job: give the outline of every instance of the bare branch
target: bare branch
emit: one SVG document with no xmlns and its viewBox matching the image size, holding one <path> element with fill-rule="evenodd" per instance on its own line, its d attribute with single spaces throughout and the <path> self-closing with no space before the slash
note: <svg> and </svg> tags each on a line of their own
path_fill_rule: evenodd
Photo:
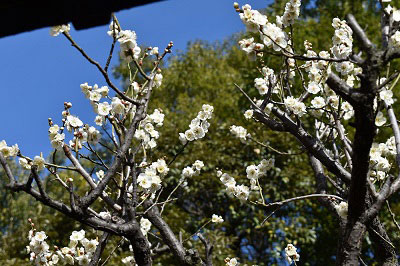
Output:
<svg viewBox="0 0 400 266">
<path fill-rule="evenodd" d="M 16 183 L 17 183 L 17 180 L 13 174 L 6 160 L 1 152 L 0 153 L 0 162 L 9 180 L 9 185 L 12 186 Z"/>
<path fill-rule="evenodd" d="M 89 266 L 97 266 L 100 261 L 101 257 L 102 254 L 107 244 L 110 234 L 106 232 L 104 232 L 101 237 L 95 251 L 89 264 Z"/>
<path fill-rule="evenodd" d="M 162 218 L 158 210 L 157 206 L 155 206 L 151 200 L 147 200 L 144 202 L 144 206 L 146 209 L 149 208 L 149 211 L 145 214 L 146 218 L 150 220 L 153 225 L 159 230 L 162 237 L 170 249 L 183 265 L 189 264 L 186 258 L 186 253 L 182 245 L 176 237 L 169 226 L 165 222 Z"/>
<path fill-rule="evenodd" d="M 200 240 L 203 244 L 205 248 L 205 265 L 207 266 L 211 266 L 213 265 L 212 260 L 212 256 L 213 246 L 201 233 L 197 233 L 197 237 L 198 236 Z"/>
<path fill-rule="evenodd" d="M 347 183 L 350 181 L 351 177 L 350 173 L 338 162 L 331 158 L 323 145 L 319 141 L 315 139 L 307 132 L 303 128 L 298 126 L 286 113 L 274 106 L 272 109 L 273 114 L 277 116 L 285 125 L 286 129 L 302 143 L 304 147 L 324 165 L 331 172 L 336 175 L 340 178 Z"/>
<path fill-rule="evenodd" d="M 110 79 L 106 71 L 102 68 L 98 62 L 94 60 L 86 54 L 86 53 L 72 38 L 69 34 L 68 32 L 63 32 L 63 35 L 69 40 L 73 47 L 75 47 L 91 64 L 95 65 L 100 72 L 101 72 L 107 83 L 121 98 L 135 105 L 136 105 L 140 104 L 138 102 L 128 97 L 113 84 Z"/>
<path fill-rule="evenodd" d="M 64 144 L 63 149 L 65 154 L 73 164 L 82 177 L 84 177 L 93 190 L 97 188 L 97 186 L 94 182 L 92 177 L 91 176 L 83 167 L 79 162 L 72 154 L 67 144 Z M 119 211 L 122 209 L 120 205 L 116 204 L 105 192 L 102 192 L 101 197 L 103 199 L 111 206 L 116 210 Z"/>
<path fill-rule="evenodd" d="M 369 39 L 364 31 L 358 23 L 354 16 L 352 14 L 348 14 L 346 17 L 347 22 L 355 34 L 356 38 L 359 40 L 362 50 L 363 50 L 370 56 L 372 55 L 375 49 L 375 47 L 371 41 Z"/>
</svg>

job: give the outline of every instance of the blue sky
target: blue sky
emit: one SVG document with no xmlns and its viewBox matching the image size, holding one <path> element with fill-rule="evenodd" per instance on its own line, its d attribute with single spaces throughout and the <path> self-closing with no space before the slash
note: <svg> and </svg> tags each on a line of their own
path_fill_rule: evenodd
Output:
<svg viewBox="0 0 400 266">
<path fill-rule="evenodd" d="M 6 140 L 8 145 L 18 144 L 23 154 L 32 157 L 42 152 L 45 156 L 52 150 L 48 138 L 48 124 L 47 120 L 50 116 L 55 123 L 61 124 L 61 112 L 65 101 L 72 102 L 73 106 L 71 112 L 79 117 L 86 123 L 93 124 L 94 115 L 89 103 L 81 93 L 79 85 L 83 83 L 106 85 L 102 77 L 91 64 L 87 63 L 81 55 L 73 48 L 69 44 L 64 36 L 53 37 L 49 36 L 49 27 L 29 32 L 7 37 L 0 39 L 1 63 L 0 79 L 2 88 L 0 108 L 0 140 Z M 233 1 L 229 0 L 168 0 L 165 1 L 123 11 L 116 14 L 123 28 L 136 31 L 138 38 L 138 43 L 153 46 L 165 47 L 170 40 L 174 41 L 174 49 L 185 49 L 187 42 L 198 39 L 211 41 L 222 40 L 234 33 L 245 29 L 233 7 Z M 106 33 L 108 25 L 80 31 L 71 30 L 71 34 L 75 40 L 90 56 L 104 65 L 111 43 L 111 39 Z M 271 0 L 249 0 L 239 4 L 249 3 L 255 9 L 265 8 Z M 111 62 L 112 66 L 117 64 L 117 56 Z M 112 80 L 119 85 L 120 81 Z"/>
</svg>

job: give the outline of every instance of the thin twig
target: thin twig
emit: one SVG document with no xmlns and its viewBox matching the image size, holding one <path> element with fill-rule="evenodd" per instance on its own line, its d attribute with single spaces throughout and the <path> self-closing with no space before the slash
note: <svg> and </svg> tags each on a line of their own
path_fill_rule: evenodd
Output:
<svg viewBox="0 0 400 266">
<path fill-rule="evenodd" d="M 387 207 L 390 214 L 392 218 L 394 223 L 399 231 L 400 231 L 400 226 L 396 220 L 395 214 L 393 213 L 390 207 L 390 205 L 387 199 L 386 201 Z"/>
<path fill-rule="evenodd" d="M 117 245 L 115 247 L 110 253 L 103 263 L 102 262 L 101 266 L 107 265 L 106 264 L 111 257 L 115 251 L 115 250 L 119 248 L 124 240 L 124 238 L 121 238 L 121 239 Z"/>
<path fill-rule="evenodd" d="M 92 64 L 95 65 L 102 74 L 106 81 L 109 86 L 123 99 L 135 105 L 139 105 L 139 103 L 129 97 L 128 97 L 113 84 L 110 79 L 107 72 L 102 68 L 98 62 L 94 60 L 86 54 L 86 53 L 72 38 L 68 32 L 63 32 L 63 35 L 70 41 L 71 45 L 77 49 L 83 56 L 85 58 Z"/>
</svg>

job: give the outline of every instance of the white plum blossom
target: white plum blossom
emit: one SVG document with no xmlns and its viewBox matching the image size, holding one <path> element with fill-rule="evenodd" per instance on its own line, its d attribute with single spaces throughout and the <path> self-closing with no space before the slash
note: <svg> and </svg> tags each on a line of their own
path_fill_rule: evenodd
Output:
<svg viewBox="0 0 400 266">
<path fill-rule="evenodd" d="M 44 231 L 39 231 L 41 232 L 36 232 L 34 236 L 34 239 L 37 241 L 44 241 L 47 237 Z"/>
<path fill-rule="evenodd" d="M 400 20 L 400 10 L 394 8 L 394 10 L 392 16 L 393 20 L 397 22 L 399 22 Z"/>
<path fill-rule="evenodd" d="M 101 137 L 99 130 L 92 126 L 88 128 L 87 133 L 87 140 L 89 143 L 90 144 L 96 145 L 99 141 Z"/>
<path fill-rule="evenodd" d="M 161 86 L 163 77 L 161 73 L 157 73 L 156 75 L 155 73 L 154 80 L 154 85 L 155 87 L 159 87 Z"/>
<path fill-rule="evenodd" d="M 102 116 L 106 116 L 110 114 L 108 113 L 112 110 L 112 106 L 107 102 L 105 102 L 97 104 L 97 113 Z"/>
<path fill-rule="evenodd" d="M 389 48 L 393 50 L 398 51 L 400 48 L 400 31 L 397 31 L 390 37 L 389 42 Z"/>
<path fill-rule="evenodd" d="M 37 170 L 40 171 L 44 169 L 45 165 L 45 161 L 43 157 L 41 156 L 35 156 L 33 162 L 32 160 L 32 165 L 37 167 Z"/>
<path fill-rule="evenodd" d="M 111 37 L 118 36 L 118 34 L 121 30 L 117 23 L 113 20 L 112 20 L 109 26 L 109 31 L 107 31 L 107 34 Z"/>
<path fill-rule="evenodd" d="M 136 264 L 133 256 L 130 256 L 123 258 L 121 261 L 124 265 L 133 266 L 137 265 Z"/>
<path fill-rule="evenodd" d="M 321 88 L 319 84 L 315 82 L 310 82 L 307 88 L 307 91 L 312 94 L 316 94 L 320 92 L 321 90 Z"/>
<path fill-rule="evenodd" d="M 215 214 L 213 214 L 212 217 L 212 222 L 215 223 L 220 223 L 224 222 L 223 218 L 221 218 L 223 217 Z"/>
<path fill-rule="evenodd" d="M 340 204 L 335 205 L 335 208 L 339 216 L 344 219 L 347 219 L 348 206 L 347 202 L 342 201 L 342 202 L 338 203 Z"/>
<path fill-rule="evenodd" d="M 60 33 L 64 33 L 64 32 L 68 33 L 70 30 L 70 25 L 68 24 L 66 25 L 60 25 L 51 27 L 50 31 L 50 35 L 54 37 L 59 35 Z"/>
<path fill-rule="evenodd" d="M 281 51 L 282 49 L 286 49 L 288 45 L 288 38 L 286 33 L 279 27 L 276 24 L 272 23 L 267 23 L 262 29 L 262 33 L 261 37 L 263 41 L 263 43 L 268 47 L 272 47 L 276 51 Z"/>
<path fill-rule="evenodd" d="M 318 96 L 314 98 L 311 102 L 312 106 L 315 108 L 320 109 L 318 108 L 323 108 L 326 104 L 325 105 L 325 101 L 323 97 Z"/>
<path fill-rule="evenodd" d="M 165 116 L 161 111 L 160 109 L 155 109 L 153 113 L 150 116 L 150 117 L 152 120 L 158 127 L 163 125 L 164 118 Z"/>
<path fill-rule="evenodd" d="M 252 118 L 253 116 L 253 112 L 255 112 L 251 109 L 247 110 L 246 110 L 244 114 L 245 118 L 248 120 Z"/>
<path fill-rule="evenodd" d="M 11 147 L 7 146 L 7 144 L 5 140 L 2 140 L 0 143 L 0 151 L 5 158 L 9 157 L 13 157 L 17 155 L 19 152 L 19 148 L 17 144 L 16 144 L 12 146 Z"/>
<path fill-rule="evenodd" d="M 140 228 L 143 234 L 144 235 L 148 235 L 146 234 L 150 231 L 151 227 L 152 224 L 151 224 L 150 220 L 147 219 L 142 217 L 140 221 Z"/>
<path fill-rule="evenodd" d="M 378 112 L 378 114 L 376 116 L 375 121 L 375 125 L 379 127 L 383 126 L 386 122 L 387 121 L 385 116 L 384 116 L 382 112 Z"/>
<path fill-rule="evenodd" d="M 342 108 L 344 113 L 343 118 L 346 120 L 348 120 L 354 116 L 354 110 L 350 103 L 346 102 L 343 102 L 342 104 Z"/>
<path fill-rule="evenodd" d="M 230 127 L 230 131 L 234 136 L 239 138 L 242 142 L 246 140 L 246 137 L 248 137 L 247 130 L 243 127 L 241 126 L 237 126 L 233 125 Z"/>
<path fill-rule="evenodd" d="M 250 179 L 257 179 L 259 176 L 259 171 L 257 167 L 258 166 L 252 165 L 251 165 L 246 168 L 247 178 Z"/>
<path fill-rule="evenodd" d="M 151 55 L 158 55 L 159 53 L 159 48 L 157 47 L 153 47 L 150 52 Z"/>
<path fill-rule="evenodd" d="M 296 115 L 300 116 L 300 117 L 306 113 L 306 108 L 304 103 L 299 101 L 299 100 L 291 96 L 290 96 L 286 98 L 285 98 L 284 102 L 288 109 L 294 113 Z"/>
<path fill-rule="evenodd" d="M 297 253 L 297 249 L 292 244 L 288 244 L 286 248 L 285 249 L 285 253 L 286 259 L 290 265 L 292 262 L 293 261 L 299 261 L 300 257 L 301 256 Z"/>
<path fill-rule="evenodd" d="M 156 162 L 151 164 L 151 165 L 144 169 L 144 172 L 140 173 L 137 179 L 137 182 L 139 186 L 139 188 L 147 193 L 155 193 L 159 188 L 160 190 L 162 181 L 159 175 L 164 176 L 167 174 L 169 169 L 167 167 L 164 160 L 161 159 Z"/>
<path fill-rule="evenodd" d="M 387 105 L 392 105 L 394 103 L 393 96 L 393 92 L 390 90 L 385 90 L 387 89 L 380 91 L 379 93 L 380 99 L 384 101 Z"/>
<path fill-rule="evenodd" d="M 125 106 L 122 102 L 120 98 L 116 97 L 114 97 L 113 96 L 111 105 L 112 111 L 115 114 L 119 114 L 123 115 L 125 112 Z"/>
<path fill-rule="evenodd" d="M 182 171 L 182 176 L 186 178 L 188 177 L 192 177 L 193 176 L 195 172 L 192 167 L 185 167 Z"/>
<path fill-rule="evenodd" d="M 183 133 L 179 133 L 179 138 L 182 144 L 185 145 L 188 141 L 192 141 L 203 138 L 208 131 L 210 124 L 207 120 L 212 118 L 212 114 L 214 109 L 213 106 L 207 104 L 203 104 L 202 109 L 198 114 L 191 122 L 189 126 L 189 129 L 187 130 Z"/>
<path fill-rule="evenodd" d="M 239 265 L 239 264 L 236 258 L 229 258 L 229 257 L 225 259 L 226 266 L 235 266 Z"/>
<path fill-rule="evenodd" d="M 242 7 L 243 11 L 244 12 L 239 14 L 240 18 L 245 25 L 248 30 L 253 32 L 257 32 L 260 26 L 265 25 L 268 21 L 267 17 L 256 10 L 252 10 L 250 5 L 247 4 Z"/>
<path fill-rule="evenodd" d="M 76 128 L 83 126 L 83 122 L 77 117 L 72 115 L 68 115 L 67 117 L 67 121 L 71 127 Z"/>
<path fill-rule="evenodd" d="M 133 31 L 127 30 L 123 30 L 118 33 L 118 41 L 120 44 L 120 58 L 128 63 L 134 60 L 135 58 L 135 60 L 139 59 L 139 57 L 141 50 L 136 41 L 137 37 L 135 32 Z"/>
<path fill-rule="evenodd" d="M 331 49 L 331 51 L 335 58 L 341 59 L 345 59 L 346 58 L 351 54 L 352 50 L 353 43 L 352 32 L 351 28 L 347 25 L 346 21 L 342 21 L 338 18 L 334 18 L 332 24 L 335 30 L 335 34 L 332 38 L 333 46 Z M 346 62 L 343 63 L 351 64 L 352 63 Z M 345 66 L 345 70 L 347 70 L 347 66 Z M 338 64 L 343 64 L 341 63 L 335 63 Z"/>
<path fill-rule="evenodd" d="M 30 162 L 29 163 L 27 159 L 23 158 L 19 158 L 19 163 L 24 169 L 29 170 L 31 169 L 32 164 Z"/>
<path fill-rule="evenodd" d="M 269 89 L 269 82 L 267 78 L 256 78 L 254 81 L 256 87 L 260 94 L 261 95 L 266 95 Z"/>
<path fill-rule="evenodd" d="M 204 166 L 204 165 L 203 161 L 197 160 L 196 160 L 194 164 L 193 162 L 193 167 L 195 170 L 196 171 L 200 171 Z"/>
<path fill-rule="evenodd" d="M 188 141 L 185 134 L 183 133 L 179 133 L 179 140 L 181 141 L 182 145 L 185 145 L 187 142 Z"/>
<path fill-rule="evenodd" d="M 82 241 L 80 240 L 84 239 L 85 235 L 85 231 L 83 230 L 79 230 L 81 231 L 74 231 L 71 233 L 70 240 L 73 241 Z"/>
<path fill-rule="evenodd" d="M 301 1 L 299 0 L 290 0 L 292 1 L 287 2 L 285 7 L 285 11 L 281 19 L 283 25 L 286 27 L 293 24 L 296 19 L 298 18 L 300 11 Z"/>
</svg>

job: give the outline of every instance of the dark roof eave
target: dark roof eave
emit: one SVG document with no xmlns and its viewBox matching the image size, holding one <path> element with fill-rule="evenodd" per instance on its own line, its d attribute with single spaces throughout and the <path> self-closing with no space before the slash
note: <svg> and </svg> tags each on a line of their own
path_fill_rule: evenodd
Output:
<svg viewBox="0 0 400 266">
<path fill-rule="evenodd" d="M 2 37 L 46 27 L 57 25 L 66 24 L 71 22 L 76 30 L 85 29 L 110 23 L 111 13 L 130 8 L 163 0 L 67 0 L 60 0 L 56 1 L 46 0 L 41 1 L 23 0 L 6 0 L 0 3 L 0 22 L 2 26 L 0 29 L 0 37 Z"/>
</svg>

